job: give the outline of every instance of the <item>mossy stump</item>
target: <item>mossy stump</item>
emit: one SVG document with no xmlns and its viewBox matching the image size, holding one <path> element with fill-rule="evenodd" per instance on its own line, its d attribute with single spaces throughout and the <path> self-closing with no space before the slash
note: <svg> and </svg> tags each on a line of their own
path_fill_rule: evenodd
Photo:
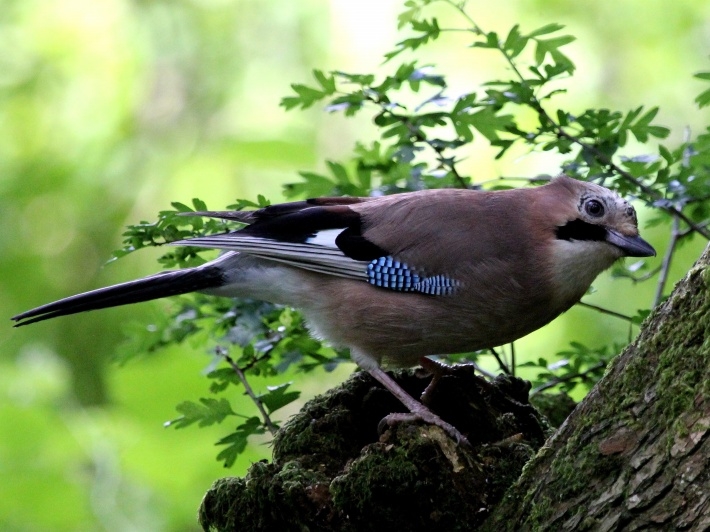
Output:
<svg viewBox="0 0 710 532">
<path fill-rule="evenodd" d="M 461 430 L 473 445 L 470 449 L 459 446 L 437 427 L 419 423 L 401 423 L 378 430 L 381 420 L 389 413 L 404 411 L 398 401 L 365 372 L 358 372 L 342 385 L 308 402 L 300 412 L 287 422 L 275 437 L 272 463 L 258 462 L 251 467 L 245 478 L 219 479 L 206 494 L 199 512 L 200 524 L 208 531 L 293 531 L 430 530 L 471 530 L 483 521 L 511 483 L 518 478 L 523 467 L 543 443 L 550 430 L 544 419 L 528 402 L 529 383 L 512 377 L 499 377 L 490 382 L 476 376 L 470 366 L 461 366 L 440 380 L 431 397 L 431 409 Z M 414 371 L 398 371 L 393 376 L 412 396 L 419 397 L 431 379 L 418 377 Z"/>
</svg>

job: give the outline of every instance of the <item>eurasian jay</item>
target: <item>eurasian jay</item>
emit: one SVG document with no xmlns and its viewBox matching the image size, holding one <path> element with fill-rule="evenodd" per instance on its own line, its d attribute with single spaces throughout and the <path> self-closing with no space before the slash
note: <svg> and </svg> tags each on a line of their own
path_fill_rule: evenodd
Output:
<svg viewBox="0 0 710 532">
<path fill-rule="evenodd" d="M 204 212 L 190 214 L 238 221 L 249 225 L 236 231 L 178 241 L 172 244 L 227 250 L 219 258 L 195 268 L 162 272 L 145 278 L 87 292 L 35 308 L 12 318 L 19 326 L 59 316 L 197 291 L 213 295 L 259 299 L 301 308 L 313 333 L 338 346 L 348 346 L 354 361 L 384 385 L 418 417 L 441 426 L 463 442 L 464 437 L 407 394 L 380 368 L 384 365 L 400 367 L 413 366 L 425 355 L 456 353 L 494 347 L 511 342 L 547 324 L 582 298 L 595 277 L 623 256 L 640 257 L 655 255 L 655 249 L 639 236 L 635 208 L 612 191 L 601 186 L 561 176 L 541 187 L 495 191 L 452 189 L 429 190 L 378 197 L 322 198 L 270 206 L 254 211 Z"/>
</svg>

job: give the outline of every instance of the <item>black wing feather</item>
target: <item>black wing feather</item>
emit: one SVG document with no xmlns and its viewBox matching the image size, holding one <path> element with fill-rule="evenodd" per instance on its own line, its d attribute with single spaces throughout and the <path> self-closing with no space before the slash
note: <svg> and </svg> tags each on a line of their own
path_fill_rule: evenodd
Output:
<svg viewBox="0 0 710 532">
<path fill-rule="evenodd" d="M 60 316 L 135 303 L 217 287 L 224 283 L 222 270 L 215 266 L 161 272 L 144 278 L 94 290 L 62 299 L 36 308 L 14 316 L 12 320 L 16 322 L 15 327 L 22 326 Z"/>
<path fill-rule="evenodd" d="M 364 237 L 360 214 L 350 209 L 347 205 L 369 200 L 367 198 L 321 198 L 305 201 L 270 206 L 254 211 L 213 212 L 191 213 L 192 214 L 234 220 L 251 224 L 232 233 L 247 236 L 292 243 L 305 243 L 320 231 L 335 229 L 344 229 L 335 240 L 336 245 L 346 256 L 358 261 L 370 261 L 389 254 L 387 251 L 372 243 Z"/>
</svg>

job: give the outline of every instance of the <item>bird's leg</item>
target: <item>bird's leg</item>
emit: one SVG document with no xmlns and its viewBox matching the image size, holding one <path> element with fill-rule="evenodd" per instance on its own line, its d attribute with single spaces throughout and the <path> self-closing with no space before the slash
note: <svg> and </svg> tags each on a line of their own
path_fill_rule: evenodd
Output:
<svg viewBox="0 0 710 532">
<path fill-rule="evenodd" d="M 420 401 L 425 404 L 430 404 L 431 398 L 434 390 L 443 376 L 455 374 L 456 371 L 465 368 L 470 368 L 476 371 L 481 371 L 475 363 L 464 363 L 453 366 L 434 360 L 428 357 L 421 357 L 419 361 L 423 369 L 427 372 L 432 375 L 432 379 L 423 392 L 420 397 Z M 479 379 L 482 385 L 489 385 L 484 379 Z"/>
<path fill-rule="evenodd" d="M 424 370 L 432 375 L 432 379 L 419 398 L 422 403 L 429 404 L 432 393 L 443 375 L 451 373 L 450 367 L 447 365 L 436 361 L 427 357 L 420 357 L 420 363 Z"/>
<path fill-rule="evenodd" d="M 385 417 L 383 421 L 390 424 L 413 419 L 419 419 L 427 423 L 440 427 L 459 444 L 470 447 L 469 440 L 453 426 L 443 420 L 424 405 L 412 397 L 395 381 L 380 368 L 368 369 L 368 373 L 379 382 L 388 390 L 409 410 L 411 414 L 391 414 Z"/>
</svg>

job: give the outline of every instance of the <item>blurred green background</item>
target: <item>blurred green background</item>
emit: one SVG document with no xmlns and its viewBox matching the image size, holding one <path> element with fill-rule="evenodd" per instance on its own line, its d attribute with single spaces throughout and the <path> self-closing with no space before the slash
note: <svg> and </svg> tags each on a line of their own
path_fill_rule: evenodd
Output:
<svg viewBox="0 0 710 532">
<path fill-rule="evenodd" d="M 295 180 L 297 170 L 324 170 L 324 159 L 346 159 L 356 138 L 372 138 L 375 130 L 364 117 L 349 121 L 318 109 L 286 114 L 277 104 L 293 82 L 309 82 L 311 68 L 369 72 L 382 70 L 382 55 L 404 36 L 395 31 L 400 2 L 377 0 L 133 0 L 0 0 L 0 207 L 4 223 L 0 235 L 0 314 L 6 319 L 0 341 L 0 530 L 197 530 L 196 509 L 211 481 L 226 474 L 242 475 L 251 462 L 269 456 L 268 439 L 255 443 L 230 471 L 221 468 L 213 445 L 229 428 L 171 430 L 160 425 L 175 416 L 175 404 L 206 395 L 208 384 L 201 374 L 211 359 L 198 347 L 186 346 L 136 358 L 121 368 L 110 362 L 129 322 L 147 326 L 169 303 L 159 302 L 68 317 L 20 329 L 11 329 L 9 318 L 20 311 L 68 295 L 155 272 L 158 251 L 146 250 L 106 266 L 125 224 L 152 219 L 173 200 L 187 203 L 197 195 L 214 209 L 260 193 L 279 202 L 281 184 Z M 707 68 L 710 45 L 710 3 L 700 0 L 599 0 L 595 2 L 513 0 L 505 2 L 470 1 L 468 10 L 482 27 L 506 32 L 517 21 L 526 30 L 552 22 L 563 22 L 578 41 L 566 49 L 579 69 L 560 102 L 573 111 L 593 106 L 626 109 L 640 105 L 661 106 L 658 122 L 673 128 L 672 138 L 680 142 L 687 128 L 697 133 L 708 121 L 707 110 L 698 113 L 691 100 L 702 88 L 690 75 Z M 624 323 L 579 307 L 518 344 L 518 353 L 546 357 L 575 340 L 598 346 L 612 338 L 625 343 L 629 332 Z M 504 70 L 495 54 L 468 49 L 465 36 L 444 37 L 420 55 L 448 75 L 452 92 L 468 90 Z M 527 176 L 558 171 L 559 161 L 542 153 L 494 161 L 489 147 L 477 143 L 465 169 L 481 181 L 501 174 Z M 602 275 L 588 301 L 629 313 L 650 304 L 654 288 L 611 279 Z M 301 385 L 305 399 L 343 380 L 352 367 L 345 367 L 331 376 L 316 375 Z M 674 281 L 686 271 L 703 246 L 699 241 L 682 249 L 671 271 Z M 662 227 L 643 233 L 662 251 L 666 237 Z M 449 9 L 440 5 L 441 19 L 452 22 Z"/>
</svg>

